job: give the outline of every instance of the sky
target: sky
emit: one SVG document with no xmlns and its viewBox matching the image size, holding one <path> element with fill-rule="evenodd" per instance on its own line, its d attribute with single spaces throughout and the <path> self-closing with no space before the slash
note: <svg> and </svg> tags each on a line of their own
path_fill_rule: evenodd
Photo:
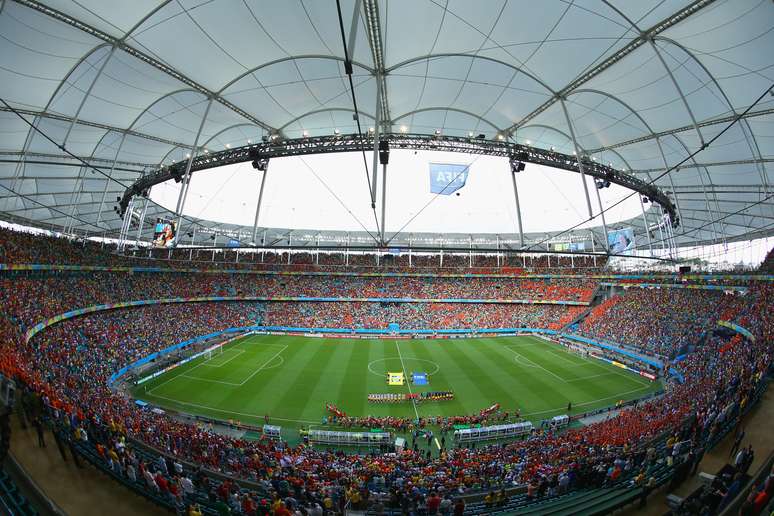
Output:
<svg viewBox="0 0 774 516">
<path fill-rule="evenodd" d="M 387 172 L 387 232 L 472 233 L 512 234 L 518 233 L 514 195 L 507 158 L 429 151 L 392 150 Z M 270 161 L 258 227 L 358 231 L 376 229 L 362 153 L 350 152 L 274 159 Z M 525 170 L 517 175 L 524 233 L 563 230 L 587 218 L 588 213 L 580 174 L 528 163 Z M 260 185 L 261 173 L 253 169 L 249 162 L 194 173 L 184 212 L 188 215 L 226 223 L 252 226 Z M 430 193 L 429 163 L 449 163 L 470 165 L 467 184 L 454 195 L 439 195 Z M 618 222 L 641 215 L 638 196 L 633 196 L 605 214 L 608 229 L 624 226 Z M 181 184 L 169 181 L 153 188 L 151 198 L 174 211 Z M 600 190 L 603 206 L 609 206 L 632 192 L 616 185 Z M 600 212 L 593 180 L 586 178 L 594 214 Z M 380 166 L 377 182 L 377 214 L 381 222 L 381 193 L 382 171 Z M 368 168 L 372 167 L 372 152 L 366 152 Z M 602 225 L 598 216 L 594 222 L 582 227 Z"/>
</svg>

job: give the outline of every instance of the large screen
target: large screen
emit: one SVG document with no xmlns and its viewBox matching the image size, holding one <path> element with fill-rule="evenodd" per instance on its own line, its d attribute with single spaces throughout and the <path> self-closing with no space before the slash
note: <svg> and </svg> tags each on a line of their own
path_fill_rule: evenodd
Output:
<svg viewBox="0 0 774 516">
<path fill-rule="evenodd" d="M 622 229 L 614 230 L 608 232 L 608 244 L 609 252 L 613 254 L 618 254 L 635 248 L 635 236 L 632 228 L 624 228 Z"/>
<path fill-rule="evenodd" d="M 176 234 L 176 223 L 173 221 L 168 221 L 157 217 L 154 229 L 153 245 L 156 247 L 170 247 L 174 242 Z"/>
</svg>

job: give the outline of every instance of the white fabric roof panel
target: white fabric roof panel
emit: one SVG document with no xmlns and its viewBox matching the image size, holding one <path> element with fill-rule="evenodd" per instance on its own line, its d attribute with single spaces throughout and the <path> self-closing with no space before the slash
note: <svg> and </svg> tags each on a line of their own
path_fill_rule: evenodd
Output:
<svg viewBox="0 0 774 516">
<path fill-rule="evenodd" d="M 0 114 L 0 211 L 35 208 L 13 214 L 42 223 L 67 221 L 67 216 L 13 197 L 22 194 L 54 206 L 75 197 L 80 205 L 73 211 L 91 222 L 64 222 L 84 231 L 111 232 L 121 226 L 111 209 L 117 192 L 144 172 L 188 158 L 201 125 L 197 152 L 215 151 L 259 141 L 274 130 L 289 138 L 356 132 L 336 3 L 306 0 L 230 2 L 226 0 L 199 1 L 7 0 L 0 2 L 0 97 L 57 143 L 52 144 L 2 104 Z M 342 24 L 354 65 L 353 81 L 363 130 L 375 126 L 377 83 L 384 76 L 387 126 L 393 131 L 461 136 L 484 133 L 488 139 L 503 133 L 516 142 L 573 153 L 571 131 L 556 93 L 562 91 L 580 150 L 603 162 L 650 180 L 677 163 L 718 134 L 774 82 L 774 7 L 768 0 L 572 1 L 366 0 L 360 1 L 341 1 Z M 774 150 L 774 96 L 768 95 L 748 115 L 680 169 L 657 182 L 685 205 L 684 244 L 711 234 L 690 218 L 726 217 L 719 239 L 769 229 L 774 202 L 768 201 L 740 215 L 728 215 L 768 196 Z M 102 172 L 82 176 L 82 166 L 58 147 L 63 144 L 70 153 L 93 159 Z M 108 191 L 104 216 L 89 215 L 100 202 Z M 651 43 L 642 33 L 655 27 Z"/>
</svg>

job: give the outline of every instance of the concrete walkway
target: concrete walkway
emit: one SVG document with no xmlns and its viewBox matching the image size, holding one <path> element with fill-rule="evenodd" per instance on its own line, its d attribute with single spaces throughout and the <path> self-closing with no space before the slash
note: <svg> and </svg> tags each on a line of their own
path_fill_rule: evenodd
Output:
<svg viewBox="0 0 774 516">
<path fill-rule="evenodd" d="M 46 431 L 45 438 L 46 448 L 37 447 L 37 434 L 33 428 L 22 429 L 17 414 L 12 419 L 12 434 L 10 452 L 20 465 L 50 499 L 69 515 L 86 516 L 134 516 L 139 514 L 151 516 L 158 516 L 171 514 L 163 509 L 127 488 L 88 464 L 84 459 L 79 460 L 82 468 L 77 468 L 73 462 L 68 450 L 66 450 L 68 461 L 64 462 L 51 433 Z"/>
<path fill-rule="evenodd" d="M 713 475 L 727 463 L 733 460 L 729 455 L 735 438 L 732 431 L 712 450 L 706 453 L 695 475 L 689 478 L 673 491 L 669 491 L 666 487 L 651 495 L 647 505 L 644 509 L 631 508 L 619 513 L 627 515 L 660 516 L 665 514 L 669 511 L 665 498 L 672 493 L 684 498 L 701 485 L 698 474 L 702 471 Z M 774 447 L 774 432 L 772 432 L 772 423 L 774 419 L 774 387 L 769 386 L 759 402 L 743 419 L 742 426 L 745 430 L 745 437 L 740 446 L 752 445 L 755 456 L 749 471 L 751 474 L 757 471 Z"/>
<path fill-rule="evenodd" d="M 32 428 L 22 429 L 15 415 L 12 422 L 11 454 L 49 497 L 68 514 L 83 516 L 101 516 L 108 513 L 112 516 L 131 516 L 139 514 L 155 516 L 171 514 L 110 478 L 81 460 L 82 469 L 77 468 L 68 454 L 68 462 L 63 461 L 50 432 L 46 434 L 46 448 L 38 448 L 36 433 Z M 774 446 L 774 434 L 771 430 L 771 423 L 774 419 L 774 388 L 769 387 L 756 407 L 744 418 L 743 425 L 747 434 L 742 446 L 752 445 L 755 452 L 755 460 L 750 471 L 756 471 Z M 698 470 L 713 474 L 729 461 L 729 454 L 733 441 L 733 435 L 729 435 L 711 451 L 706 454 Z M 646 507 L 642 509 L 630 508 L 621 513 L 629 515 L 662 515 L 668 512 L 666 496 L 671 493 L 664 488 L 652 495 Z M 673 492 L 679 496 L 686 496 L 701 484 L 697 475 L 688 479 Z"/>
</svg>

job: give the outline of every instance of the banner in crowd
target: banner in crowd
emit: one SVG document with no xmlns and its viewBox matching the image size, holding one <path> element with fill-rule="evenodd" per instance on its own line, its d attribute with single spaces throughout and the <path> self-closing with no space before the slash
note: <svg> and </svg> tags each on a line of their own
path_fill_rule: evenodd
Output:
<svg viewBox="0 0 774 516">
<path fill-rule="evenodd" d="M 752 341 L 755 341 L 755 336 L 747 329 L 739 325 L 732 322 L 723 320 L 719 320 L 717 324 L 719 326 L 728 328 L 738 333 Z"/>
<path fill-rule="evenodd" d="M 430 192 L 442 195 L 450 195 L 465 186 L 469 171 L 469 165 L 440 163 L 430 163 Z"/>
<path fill-rule="evenodd" d="M 608 350 L 621 355 L 626 356 L 637 361 L 642 362 L 660 369 L 663 368 L 663 363 L 661 360 L 634 352 L 621 347 L 601 342 L 597 340 L 568 333 L 562 333 L 561 336 L 568 339 L 588 344 L 604 349 Z"/>
</svg>

